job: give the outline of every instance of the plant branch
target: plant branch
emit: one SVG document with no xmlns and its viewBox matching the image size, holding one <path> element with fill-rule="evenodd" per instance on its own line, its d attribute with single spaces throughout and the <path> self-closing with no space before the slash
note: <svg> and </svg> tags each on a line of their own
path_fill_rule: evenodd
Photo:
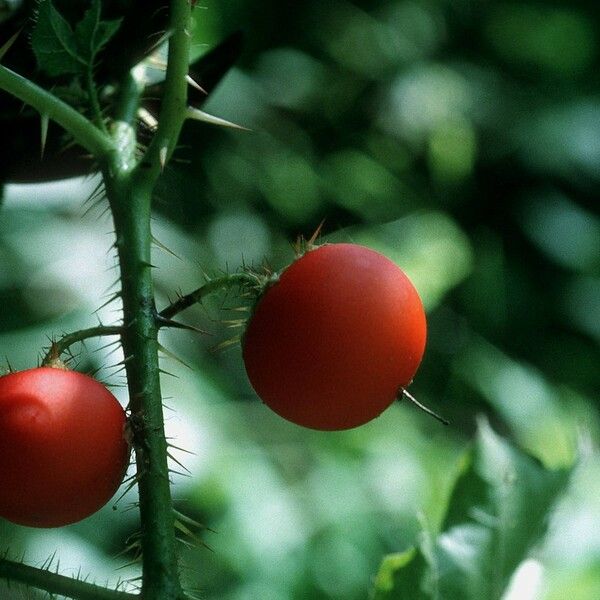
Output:
<svg viewBox="0 0 600 600">
<path fill-rule="evenodd" d="M 175 149 L 181 128 L 186 118 L 187 98 L 187 81 L 190 46 L 190 40 L 189 27 L 191 15 L 191 0 L 171 0 L 170 7 L 171 12 L 170 17 L 168 60 L 158 127 L 152 140 L 140 165 L 145 171 L 145 177 L 156 180 Z"/>
<path fill-rule="evenodd" d="M 114 221 L 121 282 L 124 324 L 121 336 L 123 347 L 131 413 L 130 422 L 136 459 L 141 523 L 142 575 L 142 595 L 145 600 L 179 600 L 184 597 L 179 576 L 175 532 L 175 522 L 170 486 L 167 443 L 165 435 L 160 376 L 158 333 L 151 264 L 151 203 L 153 190 L 162 168 L 175 147 L 185 115 L 189 44 L 188 28 L 191 14 L 190 0 L 170 0 L 170 39 L 166 82 L 157 132 L 143 158 L 136 166 L 131 154 L 131 143 L 136 138 L 125 130 L 132 129 L 133 108 L 121 102 L 124 121 L 117 121 L 113 134 L 118 151 L 102 160 L 105 186 Z M 124 82 L 124 88 L 133 82 Z"/>
<path fill-rule="evenodd" d="M 93 119 L 97 127 L 107 136 L 108 132 L 103 118 L 93 73 L 93 68 L 92 64 L 89 64 L 86 69 L 86 77 L 85 77 L 88 95 L 92 110 Z"/>
<path fill-rule="evenodd" d="M 6 579 L 19 582 L 45 591 L 50 594 L 63 596 L 78 600 L 139 600 L 140 596 L 135 594 L 109 589 L 77 579 L 57 574 L 47 569 L 40 569 L 0 557 L 0 579 Z"/>
<path fill-rule="evenodd" d="M 111 125 L 111 134 L 118 151 L 115 157 L 114 173 L 125 173 L 133 171 L 138 164 L 137 153 L 137 133 L 136 122 L 140 99 L 144 89 L 143 83 L 135 78 L 132 70 L 123 77 L 116 102 L 114 120 Z"/>
<path fill-rule="evenodd" d="M 143 575 L 142 580 L 142 593 L 144 600 L 179 600 L 183 597 L 178 570 L 174 521 L 167 457 L 167 443 L 165 435 L 160 376 L 158 333 L 150 259 L 151 247 L 150 208 L 153 185 L 134 179 L 131 172 L 114 177 L 114 166 L 104 171 L 107 195 L 113 212 L 121 277 L 124 325 L 121 337 L 124 351 L 131 413 L 130 421 L 136 460 L 138 481 Z"/>
<path fill-rule="evenodd" d="M 74 344 L 94 337 L 111 336 L 121 335 L 123 328 L 120 326 L 100 326 L 77 331 L 67 334 L 57 340 L 53 341 L 49 350 L 42 361 L 43 366 L 51 364 L 54 360 L 59 359 L 61 354 Z"/>
<path fill-rule="evenodd" d="M 257 277 L 251 273 L 244 272 L 240 273 L 229 274 L 219 278 L 212 279 L 202 286 L 190 293 L 180 297 L 173 303 L 165 308 L 159 313 L 159 317 L 166 319 L 170 319 L 179 313 L 195 304 L 200 302 L 208 295 L 220 289 L 237 285 L 249 284 L 253 285 L 257 285 Z"/>
<path fill-rule="evenodd" d="M 116 102 L 115 119 L 126 123 L 132 126 L 136 121 L 140 102 L 140 98 L 144 89 L 144 84 L 137 79 L 132 70 L 123 77 Z"/>
<path fill-rule="evenodd" d="M 36 109 L 42 115 L 46 115 L 65 129 L 75 140 L 79 144 L 97 158 L 101 158 L 113 152 L 114 148 L 112 140 L 76 110 L 58 98 L 29 80 L 0 64 L 0 88 L 20 100 Z"/>
</svg>

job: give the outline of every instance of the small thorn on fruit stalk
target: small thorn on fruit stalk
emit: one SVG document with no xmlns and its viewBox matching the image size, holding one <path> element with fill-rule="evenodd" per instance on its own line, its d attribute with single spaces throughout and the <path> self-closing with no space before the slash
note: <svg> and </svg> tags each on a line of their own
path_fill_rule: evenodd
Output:
<svg viewBox="0 0 600 600">
<path fill-rule="evenodd" d="M 405 397 L 414 404 L 420 409 L 445 425 L 451 424 L 447 420 L 436 413 L 422 404 L 411 394 L 403 387 L 401 391 L 402 395 L 397 399 L 401 400 L 404 396 Z"/>
</svg>

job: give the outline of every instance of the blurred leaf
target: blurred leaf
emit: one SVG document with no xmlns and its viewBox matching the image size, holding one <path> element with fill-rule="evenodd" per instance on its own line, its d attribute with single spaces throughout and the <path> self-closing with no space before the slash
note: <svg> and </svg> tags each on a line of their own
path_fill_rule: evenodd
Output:
<svg viewBox="0 0 600 600">
<path fill-rule="evenodd" d="M 596 215 L 577 204 L 568 197 L 555 190 L 541 190 L 527 196 L 519 209 L 519 216 L 525 233 L 538 248 L 551 260 L 563 267 L 581 272 L 600 273 L 600 219 Z"/>
<path fill-rule="evenodd" d="M 376 581 L 376 600 L 409 598 L 405 595 L 407 586 L 414 599 L 418 584 L 429 590 L 429 597 L 447 600 L 495 600 L 501 598 L 513 573 L 544 533 L 554 504 L 569 482 L 571 469 L 547 470 L 538 461 L 516 449 L 494 432 L 483 418 L 479 423 L 477 440 L 452 495 L 442 534 L 435 539 L 428 539 L 424 532 L 420 553 L 413 551 L 385 558 Z M 425 557 L 427 568 L 423 567 L 421 556 Z"/>
<path fill-rule="evenodd" d="M 387 555 L 383 560 L 376 576 L 372 600 L 425 600 L 430 597 L 417 586 L 418 582 L 423 580 L 427 564 L 421 552 L 416 548 L 412 548 L 404 552 Z"/>
<path fill-rule="evenodd" d="M 508 426 L 520 445 L 549 467 L 563 467 L 572 464 L 576 451 L 577 441 L 583 419 L 592 427 L 591 415 L 578 406 L 574 394 L 566 392 L 561 393 L 540 371 L 523 362 L 516 361 L 483 339 L 472 336 L 471 342 L 465 348 L 457 362 L 457 373 L 481 394 Z"/>
<path fill-rule="evenodd" d="M 501 598 L 513 572 L 546 530 L 548 518 L 555 501 L 564 490 L 569 480 L 570 469 L 548 471 L 538 461 L 514 448 L 494 432 L 485 420 L 481 420 L 471 466 L 459 480 L 454 492 L 445 524 L 446 531 L 436 541 L 432 556 L 437 574 L 437 584 L 441 597 L 448 599 L 473 600 Z"/>
<path fill-rule="evenodd" d="M 547 106 L 541 105 L 536 112 L 526 111 L 512 129 L 515 141 L 519 146 L 518 151 L 521 159 L 532 171 L 553 176 L 559 175 L 566 178 L 578 186 L 586 186 L 590 180 L 597 181 L 600 175 L 598 164 L 600 153 L 600 104 L 596 98 L 584 94 L 574 98 L 566 98 Z"/>
<path fill-rule="evenodd" d="M 585 15 L 569 7 L 546 7 L 542 5 L 535 6 L 522 3 L 503 4 L 491 11 L 486 33 L 497 53 L 507 61 L 526 67 L 531 67 L 538 76 L 543 73 L 572 77 L 587 68 L 593 59 L 596 43 L 594 28 Z"/>
<path fill-rule="evenodd" d="M 600 562 L 596 559 L 592 564 L 577 568 L 566 568 L 563 566 L 555 577 L 556 581 L 552 581 L 552 585 L 544 600 L 563 600 L 567 598 L 570 600 L 587 600 L 600 597 Z"/>
</svg>

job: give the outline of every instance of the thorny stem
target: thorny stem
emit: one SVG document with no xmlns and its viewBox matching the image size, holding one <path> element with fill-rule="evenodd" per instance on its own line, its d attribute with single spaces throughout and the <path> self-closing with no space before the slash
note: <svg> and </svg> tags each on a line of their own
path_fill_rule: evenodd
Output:
<svg viewBox="0 0 600 600">
<path fill-rule="evenodd" d="M 90 103 L 92 110 L 93 120 L 99 129 L 100 128 L 106 136 L 108 133 L 102 114 L 102 112 L 99 101 L 96 85 L 94 80 L 93 69 L 91 63 L 86 70 L 86 85 Z"/>
<path fill-rule="evenodd" d="M 0 64 L 0 88 L 39 111 L 41 115 L 45 115 L 60 125 L 84 148 L 99 159 L 105 157 L 114 151 L 114 145 L 112 140 L 76 110 L 58 98 L 32 82 Z"/>
<path fill-rule="evenodd" d="M 170 6 L 171 13 L 169 45 L 164 91 L 161 103 L 157 130 L 138 168 L 142 173 L 147 182 L 152 179 L 156 181 L 165 165 L 171 157 L 176 146 L 181 128 L 186 118 L 187 98 L 187 81 L 190 44 L 190 36 L 189 29 L 191 14 L 191 2 L 187 0 L 172 0 Z"/>
<path fill-rule="evenodd" d="M 132 71 L 129 71 L 122 79 L 117 102 L 117 107 L 115 117 L 116 121 L 121 121 L 130 125 L 134 124 L 136 120 L 140 102 L 140 98 L 143 91 L 143 84 L 137 80 Z"/>
<path fill-rule="evenodd" d="M 150 203 L 152 187 L 134 184 L 130 177 L 115 178 L 105 173 L 108 198 L 113 212 L 121 276 L 124 319 L 122 340 L 129 393 L 133 438 L 139 482 L 139 506 L 142 525 L 141 538 L 143 558 L 143 572 L 142 591 L 144 600 L 177 600 L 182 594 L 178 575 L 174 525 L 167 459 L 167 444 L 165 438 L 158 355 L 158 329 L 155 317 L 154 294 L 150 260 Z"/>
<path fill-rule="evenodd" d="M 216 291 L 223 288 L 247 284 L 254 285 L 258 282 L 256 276 L 250 273 L 244 272 L 225 275 L 225 276 L 213 279 L 192 292 L 180 297 L 173 303 L 161 311 L 158 315 L 164 319 L 170 319 L 184 310 L 193 305 L 201 302 L 203 298 Z"/>
<path fill-rule="evenodd" d="M 167 459 L 168 451 L 164 428 L 158 352 L 158 323 L 155 306 L 151 259 L 151 203 L 154 186 L 165 162 L 171 156 L 184 121 L 187 96 L 187 73 L 190 41 L 188 32 L 191 10 L 190 0 L 170 0 L 170 31 L 168 65 L 158 129 L 141 163 L 131 170 L 129 162 L 117 155 L 105 162 L 103 171 L 108 199 L 112 210 L 121 278 L 124 321 L 122 340 L 129 392 L 133 438 L 139 482 L 139 506 L 142 526 L 141 537 L 143 574 L 142 593 L 144 600 L 179 600 L 184 597 L 178 570 L 175 533 L 175 525 Z"/>
<path fill-rule="evenodd" d="M 27 585 L 39 588 L 53 595 L 65 596 L 77 600 L 136 600 L 140 598 L 138 595 L 106 588 L 82 580 L 60 575 L 47 569 L 41 569 L 29 566 L 0 557 L 0 579 L 6 579 L 21 582 Z"/>
<path fill-rule="evenodd" d="M 116 336 L 121 334 L 123 328 L 120 326 L 105 326 L 101 325 L 96 327 L 69 333 L 57 340 L 53 341 L 49 350 L 42 361 L 42 365 L 48 365 L 54 360 L 60 358 L 60 355 L 66 351 L 74 344 L 94 337 L 111 336 Z"/>
</svg>

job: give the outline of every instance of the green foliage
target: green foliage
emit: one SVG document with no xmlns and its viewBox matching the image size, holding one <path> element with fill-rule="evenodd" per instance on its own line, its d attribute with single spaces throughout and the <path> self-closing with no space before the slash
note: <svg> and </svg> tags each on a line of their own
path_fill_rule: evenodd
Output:
<svg viewBox="0 0 600 600">
<path fill-rule="evenodd" d="M 385 557 L 375 581 L 375 600 L 399 600 L 410 597 L 452 600 L 499 600 L 505 592 L 510 579 L 516 569 L 525 559 L 546 530 L 553 505 L 565 490 L 570 478 L 571 469 L 547 470 L 535 459 L 518 450 L 494 432 L 486 420 L 480 420 L 476 444 L 464 457 L 464 468 L 455 486 L 441 533 L 438 537 L 427 531 L 423 531 L 421 549 L 411 549 L 401 554 Z"/>
<path fill-rule="evenodd" d="M 100 20 L 102 0 L 93 0 L 91 7 L 87 10 L 83 18 L 77 25 L 74 32 L 77 45 L 81 56 L 88 65 L 93 65 L 96 56 L 115 34 L 120 26 L 122 19 L 110 20 Z"/>
<path fill-rule="evenodd" d="M 100 18 L 102 0 L 94 0 L 82 19 L 73 30 L 70 25 L 54 6 L 50 0 L 40 0 L 36 24 L 31 37 L 32 47 L 38 62 L 38 67 L 51 76 L 84 74 L 93 67 L 96 56 L 114 35 L 120 26 L 121 19 L 107 21 Z"/>
</svg>

